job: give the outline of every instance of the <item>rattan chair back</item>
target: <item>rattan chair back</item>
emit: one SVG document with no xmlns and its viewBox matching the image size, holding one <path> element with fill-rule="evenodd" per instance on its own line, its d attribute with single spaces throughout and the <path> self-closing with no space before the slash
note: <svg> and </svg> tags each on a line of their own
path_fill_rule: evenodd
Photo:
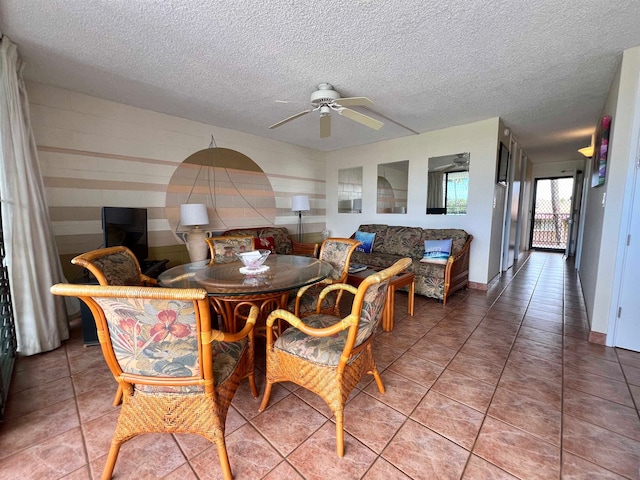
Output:
<svg viewBox="0 0 640 480">
<path fill-rule="evenodd" d="M 100 285 L 125 286 L 153 286 L 157 284 L 156 280 L 143 274 L 137 259 L 130 249 L 124 246 L 116 246 L 90 251 L 82 254 L 72 259 L 70 263 L 81 266 L 86 269 L 94 275 Z"/>
<path fill-rule="evenodd" d="M 221 236 L 217 237 L 209 237 L 205 239 L 210 249 L 211 263 L 228 263 L 239 260 L 235 254 L 253 250 L 254 250 L 254 238 L 246 236 Z"/>
<path fill-rule="evenodd" d="M 332 283 L 343 283 L 347 278 L 351 255 L 362 242 L 354 239 L 344 238 L 327 238 L 322 242 L 319 255 L 319 259 L 332 265 L 333 269 L 331 276 Z"/>
<path fill-rule="evenodd" d="M 388 283 L 393 276 L 407 269 L 411 263 L 411 258 L 402 258 L 390 267 L 365 278 L 358 288 L 342 283 L 326 286 L 318 297 L 318 303 L 322 302 L 327 294 L 334 291 L 347 291 L 355 295 L 350 314 L 341 319 L 327 314 L 314 314 L 301 319 L 290 312 L 282 309 L 272 312 L 267 319 L 266 370 L 266 384 L 260 412 L 267 408 L 273 383 L 290 381 L 310 390 L 322 397 L 334 414 L 336 421 L 336 450 L 339 457 L 344 455 L 343 409 L 350 392 L 367 373 L 372 373 L 380 392 L 385 392 L 372 352 L 372 342 L 376 328 L 380 322 L 387 297 Z M 273 324 L 282 320 L 292 325 L 276 339 Z"/>
<path fill-rule="evenodd" d="M 301 318 L 316 313 L 326 313 L 340 316 L 339 304 L 342 298 L 342 290 L 332 292 L 326 295 L 319 309 L 317 299 L 319 294 L 326 285 L 346 282 L 351 257 L 356 248 L 361 245 L 360 241 L 347 238 L 327 238 L 322 243 L 319 255 L 319 259 L 330 264 L 333 269 L 331 275 L 323 282 L 298 290 L 295 295 L 290 295 L 288 309 Z"/>
<path fill-rule="evenodd" d="M 92 311 L 98 330 L 98 336 L 104 357 L 114 377 L 121 387 L 124 394 L 118 421 L 102 479 L 111 478 L 121 445 L 134 436 L 145 433 L 193 433 L 201 435 L 217 444 L 224 479 L 232 479 L 224 439 L 225 420 L 230 402 L 246 370 L 258 308 L 253 307 L 247 323 L 241 332 L 230 334 L 212 329 L 207 291 L 203 289 L 170 289 L 135 286 L 109 286 L 57 284 L 50 289 L 56 295 L 79 297 Z"/>
</svg>

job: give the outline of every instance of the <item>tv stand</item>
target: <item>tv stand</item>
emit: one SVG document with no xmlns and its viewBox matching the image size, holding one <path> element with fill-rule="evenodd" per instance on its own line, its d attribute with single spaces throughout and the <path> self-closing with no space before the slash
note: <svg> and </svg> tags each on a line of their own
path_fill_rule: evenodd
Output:
<svg viewBox="0 0 640 480">
<path fill-rule="evenodd" d="M 160 274 L 166 270 L 166 266 L 169 262 L 169 259 L 164 259 L 162 260 L 145 260 L 140 263 L 142 273 L 152 278 L 157 278 Z"/>
</svg>

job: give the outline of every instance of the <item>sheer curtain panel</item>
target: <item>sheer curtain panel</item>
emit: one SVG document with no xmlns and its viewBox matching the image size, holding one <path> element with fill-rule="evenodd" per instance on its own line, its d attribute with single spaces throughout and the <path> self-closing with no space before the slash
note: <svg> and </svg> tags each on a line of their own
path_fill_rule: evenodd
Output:
<svg viewBox="0 0 640 480">
<path fill-rule="evenodd" d="M 43 182 L 38 160 L 36 146 L 30 122 L 28 99 L 22 75 L 23 63 L 14 44 L 4 35 L 0 41 L 0 195 L 6 255 L 5 259 L 10 283 L 18 346 L 18 352 L 22 355 L 30 355 L 55 349 L 68 337 L 68 324 L 64 300 L 53 296 L 49 291 L 51 285 L 64 280 L 50 220 Z"/>
<path fill-rule="evenodd" d="M 427 204 L 428 208 L 444 208 L 444 202 L 443 173 L 439 172 L 428 172 L 427 199 Z"/>
</svg>

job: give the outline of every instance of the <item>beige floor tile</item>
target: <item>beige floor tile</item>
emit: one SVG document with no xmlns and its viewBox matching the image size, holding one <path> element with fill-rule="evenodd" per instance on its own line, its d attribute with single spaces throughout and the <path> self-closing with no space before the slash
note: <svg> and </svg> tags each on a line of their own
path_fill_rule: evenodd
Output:
<svg viewBox="0 0 640 480">
<path fill-rule="evenodd" d="M 487 291 L 468 290 L 455 293 L 445 306 L 435 300 L 417 296 L 414 317 L 406 316 L 407 294 L 398 292 L 394 332 L 377 332 L 373 350 L 387 393 L 380 394 L 370 374 L 350 393 L 345 410 L 345 457 L 336 456 L 336 432 L 332 413 L 321 397 L 290 382 L 275 384 L 267 411 L 258 413 L 264 386 L 264 341 L 258 339 L 256 365 L 259 398 L 252 398 L 246 380 L 241 383 L 227 416 L 225 441 L 236 480 L 383 479 L 545 479 L 564 480 L 637 478 L 640 459 L 640 353 L 589 343 L 586 310 L 575 270 L 558 255 L 533 252 L 527 261 L 504 273 Z M 116 386 L 98 347 L 84 347 L 78 319 L 71 323 L 71 340 L 52 352 L 17 359 L 5 416 L 0 426 L 0 478 L 87 480 L 100 477 L 120 407 L 111 406 Z M 222 479 L 216 445 L 199 436 L 187 434 L 141 435 L 123 445 L 113 478 Z"/>
<path fill-rule="evenodd" d="M 384 451 L 382 457 L 395 466 L 405 474 L 416 480 L 430 480 L 435 478 L 452 480 L 461 478 L 463 470 L 469 456 L 469 452 L 463 448 L 415 421 L 409 420 L 403 426 Z"/>
<path fill-rule="evenodd" d="M 532 435 L 498 420 L 488 417 L 484 422 L 473 452 L 487 461 L 514 475 L 519 478 L 546 480 L 558 479 L 560 472 L 560 449 Z"/>
</svg>

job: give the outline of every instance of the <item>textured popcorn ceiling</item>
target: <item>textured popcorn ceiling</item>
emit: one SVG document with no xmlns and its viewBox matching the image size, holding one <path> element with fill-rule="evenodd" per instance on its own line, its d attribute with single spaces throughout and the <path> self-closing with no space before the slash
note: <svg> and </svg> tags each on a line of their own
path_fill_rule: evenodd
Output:
<svg viewBox="0 0 640 480">
<path fill-rule="evenodd" d="M 15 42 L 27 63 L 25 75 L 28 79 L 119 102 L 316 149 L 331 150 L 413 134 L 389 121 L 377 132 L 333 113 L 333 135 L 320 140 L 318 114 L 309 114 L 271 131 L 266 127 L 307 108 L 309 96 L 318 83 L 331 82 L 343 96 L 367 96 L 376 103 L 374 110 L 420 133 L 497 116 L 501 116 L 534 162 L 580 158 L 575 150 L 588 144 L 615 70 L 624 49 L 640 45 L 640 0 L 431 0 L 221 0 L 1 0 L 0 5 L 0 29 Z M 300 101 L 282 105 L 274 100 Z"/>
</svg>

